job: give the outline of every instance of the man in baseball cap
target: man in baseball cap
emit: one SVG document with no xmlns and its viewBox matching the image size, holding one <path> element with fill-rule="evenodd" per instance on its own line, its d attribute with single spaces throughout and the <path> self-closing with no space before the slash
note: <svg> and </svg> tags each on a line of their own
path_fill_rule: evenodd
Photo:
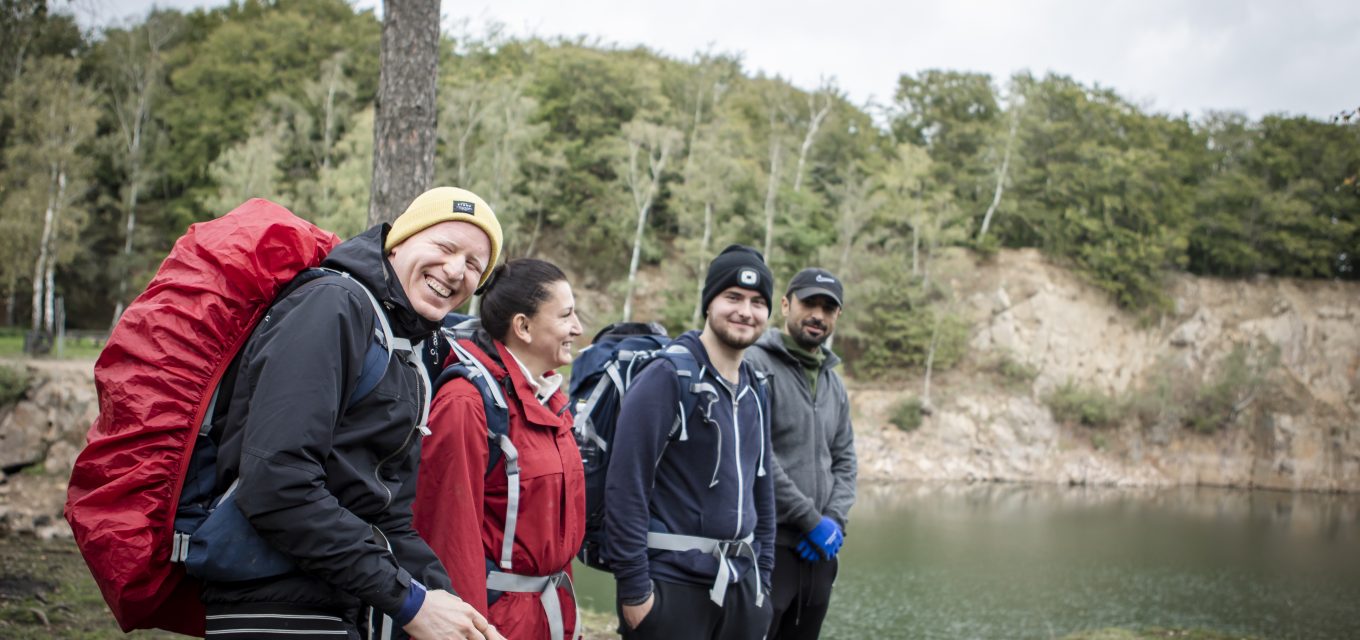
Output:
<svg viewBox="0 0 1360 640">
<path fill-rule="evenodd" d="M 773 616 L 767 639 L 816 639 L 829 605 L 832 586 L 838 571 L 838 556 L 855 493 L 857 469 L 848 397 L 840 376 L 833 370 L 841 361 L 827 346 L 845 302 L 842 280 L 823 268 L 806 268 L 793 277 L 781 302 L 784 330 L 770 329 L 745 356 L 755 369 L 764 372 L 771 385 L 771 435 L 776 461 L 774 476 L 777 526 L 772 586 Z"/>
</svg>

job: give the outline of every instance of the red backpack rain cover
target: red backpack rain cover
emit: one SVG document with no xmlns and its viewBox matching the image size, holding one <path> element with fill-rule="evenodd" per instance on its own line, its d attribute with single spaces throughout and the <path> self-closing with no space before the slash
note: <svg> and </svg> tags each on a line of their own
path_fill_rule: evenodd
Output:
<svg viewBox="0 0 1360 640">
<path fill-rule="evenodd" d="M 205 623 L 198 582 L 186 575 L 182 565 L 170 563 L 175 513 L 194 442 L 214 389 L 260 318 L 284 286 L 299 272 L 318 263 L 340 240 L 268 200 L 251 199 L 220 219 L 195 224 L 178 240 L 145 291 L 130 304 L 113 331 L 94 368 L 100 410 L 71 474 L 65 513 L 82 554 L 123 632 L 152 627 L 202 637 Z"/>
</svg>

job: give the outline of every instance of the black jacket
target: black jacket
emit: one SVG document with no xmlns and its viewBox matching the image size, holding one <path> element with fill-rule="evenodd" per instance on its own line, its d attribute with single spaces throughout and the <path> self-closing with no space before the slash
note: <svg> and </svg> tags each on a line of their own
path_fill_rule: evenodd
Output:
<svg viewBox="0 0 1360 640">
<path fill-rule="evenodd" d="M 371 303 L 354 282 L 332 275 L 309 282 L 274 304 L 243 348 L 226 417 L 220 429 L 218 487 L 222 491 L 239 475 L 238 506 L 262 537 L 295 560 L 300 570 L 274 579 L 205 585 L 203 600 L 209 603 L 292 603 L 347 612 L 367 603 L 391 615 L 400 609 L 414 577 L 430 589 L 451 588 L 446 572 L 410 524 L 421 438 L 418 430 L 424 391 L 415 368 L 394 354 L 378 386 L 346 410 L 378 323 Z M 438 325 L 415 314 L 382 249 L 388 226 L 379 225 L 335 248 L 322 265 L 348 273 L 369 289 L 386 308 L 394 334 L 416 342 L 429 336 Z M 380 530 L 394 550 L 390 552 L 375 530 Z"/>
</svg>

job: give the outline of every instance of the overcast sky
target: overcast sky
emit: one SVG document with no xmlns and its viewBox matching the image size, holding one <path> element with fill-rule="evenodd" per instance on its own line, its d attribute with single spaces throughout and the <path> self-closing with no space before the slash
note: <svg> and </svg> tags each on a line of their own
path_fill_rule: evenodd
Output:
<svg viewBox="0 0 1360 640">
<path fill-rule="evenodd" d="M 1017 70 L 1066 74 L 1085 84 L 1111 88 L 1127 99 L 1152 110 L 1198 116 L 1209 110 L 1239 110 L 1256 119 L 1268 113 L 1304 114 L 1323 119 L 1360 105 L 1360 1 L 1282 0 L 896 0 L 664 0 L 447 0 L 441 5 L 447 29 L 463 23 L 478 34 L 490 23 L 501 23 L 511 35 L 584 36 L 620 46 L 643 45 L 683 59 L 703 50 L 741 54 L 747 71 L 781 75 L 804 89 L 814 89 L 822 78 L 831 78 L 856 102 L 890 103 L 898 75 L 933 68 L 987 72 L 999 83 Z M 143 14 L 153 5 L 182 8 L 226 4 L 211 0 L 74 0 L 76 6 L 100 23 Z M 358 6 L 377 7 L 381 0 L 358 0 Z"/>
</svg>

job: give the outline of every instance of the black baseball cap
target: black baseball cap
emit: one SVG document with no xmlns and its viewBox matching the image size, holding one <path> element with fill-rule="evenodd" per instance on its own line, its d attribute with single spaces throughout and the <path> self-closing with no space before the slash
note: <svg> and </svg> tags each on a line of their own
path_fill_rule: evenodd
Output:
<svg viewBox="0 0 1360 640">
<path fill-rule="evenodd" d="M 838 306 L 843 306 L 843 286 L 841 281 L 825 269 L 812 267 L 801 270 L 790 280 L 786 295 L 792 294 L 797 297 L 800 301 L 812 296 L 823 295 L 830 297 Z"/>
</svg>

